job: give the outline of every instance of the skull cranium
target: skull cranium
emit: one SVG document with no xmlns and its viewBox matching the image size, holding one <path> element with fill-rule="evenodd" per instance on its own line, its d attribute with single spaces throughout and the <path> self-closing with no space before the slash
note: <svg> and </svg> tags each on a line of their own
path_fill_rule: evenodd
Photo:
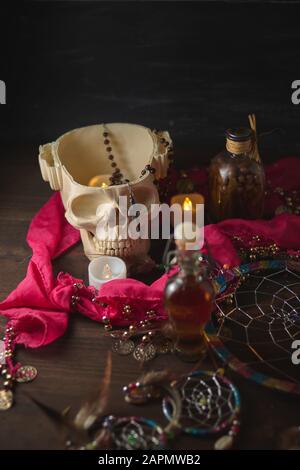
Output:
<svg viewBox="0 0 300 470">
<path fill-rule="evenodd" d="M 111 174 L 111 165 L 103 140 L 103 125 L 97 125 L 76 129 L 65 134 L 54 142 L 40 147 L 39 161 L 42 175 L 44 180 L 49 182 L 52 189 L 60 190 L 67 220 L 72 225 L 80 231 L 85 253 L 89 259 L 104 255 L 119 256 L 131 265 L 136 262 L 137 258 L 145 261 L 149 249 L 150 243 L 148 239 L 133 239 L 128 236 L 124 238 L 124 227 L 119 223 L 121 214 L 123 222 L 128 218 L 119 204 L 120 196 L 127 198 L 129 207 L 132 194 L 135 202 L 143 204 L 150 209 L 151 204 L 157 204 L 159 200 L 158 191 L 153 183 L 154 177 L 149 171 L 142 172 L 147 165 L 155 169 L 155 178 L 166 178 L 169 161 L 168 151 L 164 141 L 172 142 L 167 132 L 158 133 L 139 125 L 119 124 L 106 124 L 104 129 L 108 130 L 115 160 L 122 173 L 129 183 L 100 187 L 89 186 L 90 180 L 97 175 L 102 175 L 107 181 L 107 175 Z M 111 211 L 117 211 L 117 219 L 112 236 L 107 223 Z M 100 222 L 101 230 L 96 230 Z"/>
</svg>

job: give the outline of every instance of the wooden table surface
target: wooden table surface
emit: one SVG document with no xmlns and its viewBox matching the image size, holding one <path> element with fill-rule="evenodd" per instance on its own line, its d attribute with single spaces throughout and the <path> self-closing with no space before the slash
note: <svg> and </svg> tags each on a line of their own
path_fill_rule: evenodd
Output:
<svg viewBox="0 0 300 470">
<path fill-rule="evenodd" d="M 51 345 L 35 350 L 20 349 L 17 356 L 21 363 L 34 365 L 39 371 L 37 379 L 30 384 L 19 385 L 16 389 L 14 406 L 8 411 L 0 413 L 0 449 L 62 449 L 62 442 L 56 429 L 26 395 L 25 390 L 58 410 L 62 410 L 69 405 L 75 407 L 99 386 L 111 340 L 103 335 L 102 326 L 76 314 L 71 314 L 69 328 L 66 335 Z M 0 204 L 0 220 L 1 224 L 0 237 L 0 295 L 1 301 L 21 281 L 25 274 L 30 252 L 25 240 L 27 230 L 32 217 L 48 199 L 52 193 L 48 185 L 42 181 L 37 163 L 37 145 L 1 147 L 2 162 Z M 256 449 L 275 448 L 278 435 L 286 427 L 300 424 L 299 403 L 296 398 L 272 391 L 241 378 L 229 370 L 228 374 L 240 388 L 242 403 L 242 425 L 237 447 L 241 449 L 258 448 Z M 109 412 L 122 415 L 139 414 L 146 417 L 152 417 L 163 423 L 162 413 L 159 404 L 138 408 L 125 404 L 122 395 L 122 387 L 129 382 L 135 380 L 140 373 L 139 364 L 131 357 L 124 357 L 113 355 L 113 370 L 109 408 Z M 55 269 L 68 271 L 74 276 L 87 280 L 87 268 L 88 262 L 80 245 L 55 262 Z M 157 357 L 146 368 L 160 369 L 166 366 L 177 372 L 189 371 L 191 367 L 175 357 L 170 355 Z M 173 446 L 178 449 L 201 449 L 212 448 L 213 440 L 184 437 L 180 437 Z M 208 361 L 205 367 L 212 367 Z"/>
</svg>

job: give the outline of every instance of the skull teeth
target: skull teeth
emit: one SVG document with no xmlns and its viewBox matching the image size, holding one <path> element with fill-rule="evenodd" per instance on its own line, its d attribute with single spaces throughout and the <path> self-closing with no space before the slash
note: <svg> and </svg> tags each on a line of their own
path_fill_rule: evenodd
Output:
<svg viewBox="0 0 300 470">
<path fill-rule="evenodd" d="M 140 252 L 143 248 L 145 240 L 138 239 L 136 240 L 129 239 L 120 241 L 122 242 L 115 241 L 99 240 L 94 235 L 93 239 L 94 245 L 97 253 L 100 255 L 116 256 L 124 258 L 134 255 Z"/>
<path fill-rule="evenodd" d="M 136 240 L 132 241 L 133 240 L 128 240 L 120 242 L 114 241 L 98 240 L 95 236 L 93 239 L 96 250 L 99 254 L 104 255 L 124 257 L 130 256 L 136 246 Z"/>
</svg>

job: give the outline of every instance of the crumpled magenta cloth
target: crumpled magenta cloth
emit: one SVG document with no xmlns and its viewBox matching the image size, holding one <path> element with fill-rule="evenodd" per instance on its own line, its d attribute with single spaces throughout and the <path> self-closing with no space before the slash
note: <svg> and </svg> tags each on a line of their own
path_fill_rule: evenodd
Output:
<svg viewBox="0 0 300 470">
<path fill-rule="evenodd" d="M 131 320 L 142 321 L 148 310 L 155 310 L 158 320 L 166 319 L 166 314 L 163 307 L 163 294 L 165 283 L 172 272 L 164 275 L 150 286 L 132 279 L 113 280 L 103 285 L 97 295 L 92 287 L 85 287 L 81 280 L 73 278 L 70 274 L 61 273 L 54 279 L 52 268 L 52 260 L 62 254 L 80 240 L 79 232 L 68 224 L 64 216 L 64 209 L 59 193 L 55 193 L 32 220 L 27 237 L 27 241 L 33 252 L 25 278 L 18 286 L 0 305 L 0 313 L 8 319 L 16 334 L 15 342 L 30 347 L 37 347 L 48 344 L 65 333 L 70 315 L 75 311 L 79 312 L 96 321 L 102 322 L 105 315 L 113 325 L 127 325 Z M 261 220 L 251 221 L 233 219 L 205 227 L 205 237 L 208 242 L 211 256 L 221 265 L 234 266 L 240 264 L 240 260 L 232 242 L 232 235 L 247 236 L 260 235 L 261 239 L 271 240 L 284 250 L 296 250 L 300 248 L 300 216 L 281 214 L 268 221 Z M 286 158 L 266 168 L 268 184 L 272 188 L 279 186 L 286 190 L 300 189 L 300 158 Z M 278 196 L 272 193 L 267 202 L 267 211 L 272 212 L 280 203 Z M 122 310 L 125 303 L 131 306 L 133 318 L 129 320 L 124 317 Z M 206 178 L 204 170 L 199 170 L 198 177 L 205 191 Z M 77 299 L 74 306 L 74 295 Z"/>
</svg>

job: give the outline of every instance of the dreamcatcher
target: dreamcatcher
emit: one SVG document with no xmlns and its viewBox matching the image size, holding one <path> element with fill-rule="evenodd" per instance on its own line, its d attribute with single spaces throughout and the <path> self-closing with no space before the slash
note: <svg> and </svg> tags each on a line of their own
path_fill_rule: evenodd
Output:
<svg viewBox="0 0 300 470">
<path fill-rule="evenodd" d="M 215 443 L 215 449 L 224 450 L 232 447 L 239 430 L 240 397 L 237 388 L 225 377 L 219 373 L 198 370 L 169 384 L 162 382 L 159 373 L 151 373 L 139 382 L 130 385 L 124 388 L 125 400 L 134 404 L 144 403 L 152 398 L 159 397 L 158 393 L 160 389 L 164 392 L 162 404 L 163 412 L 169 423 L 163 430 L 160 441 L 162 443 L 162 436 L 170 441 L 183 432 L 200 437 L 216 435 L 221 435 Z"/>
<path fill-rule="evenodd" d="M 164 449 L 166 446 L 166 436 L 163 430 L 155 421 L 140 417 L 119 417 L 111 416 L 106 419 L 104 424 L 109 430 L 114 449 L 121 450 L 155 450 Z"/>
<path fill-rule="evenodd" d="M 219 438 L 215 443 L 215 449 L 227 449 L 232 447 L 235 438 L 239 431 L 239 421 L 238 417 L 240 409 L 240 397 L 237 388 L 224 376 L 213 372 L 205 371 L 195 371 L 195 372 L 182 378 L 172 385 L 180 392 L 182 407 L 180 419 L 180 425 L 183 432 L 196 436 L 208 436 L 220 434 L 227 431 L 228 433 Z M 167 396 L 163 401 L 163 411 L 168 420 L 173 419 L 175 410 L 174 406 Z"/>
<path fill-rule="evenodd" d="M 216 288 L 219 292 L 219 296 L 216 301 L 216 310 L 207 328 L 208 340 L 221 359 L 232 368 L 244 376 L 269 387 L 300 394 L 300 369 L 292 363 L 292 344 L 295 339 L 300 338 L 300 263 L 296 261 L 271 260 L 252 263 L 220 273 L 214 280 Z"/>
</svg>

